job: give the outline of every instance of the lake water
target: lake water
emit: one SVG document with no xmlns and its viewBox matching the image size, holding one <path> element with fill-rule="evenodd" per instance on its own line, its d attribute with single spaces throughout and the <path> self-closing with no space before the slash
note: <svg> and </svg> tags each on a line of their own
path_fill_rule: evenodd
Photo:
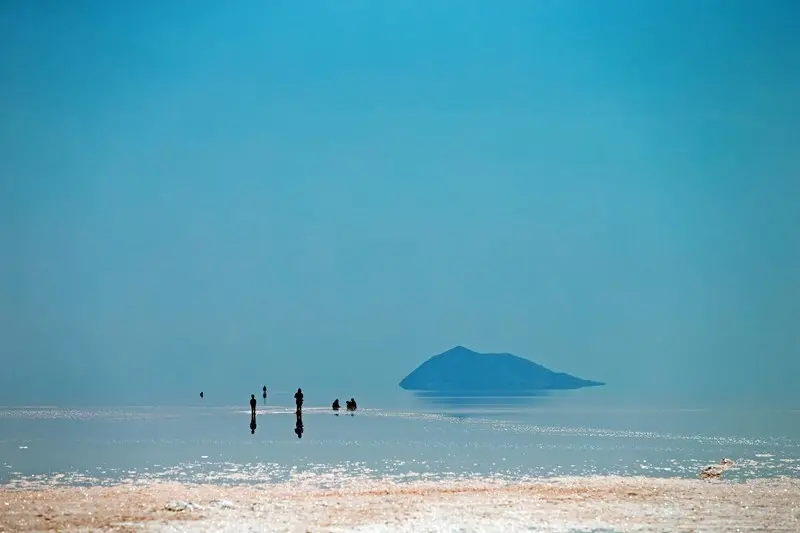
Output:
<svg viewBox="0 0 800 533">
<path fill-rule="evenodd" d="M 362 408 L 353 416 L 314 406 L 304 408 L 302 439 L 296 434 L 297 419 L 293 409 L 285 406 L 259 405 L 256 432 L 251 434 L 249 408 L 244 407 L 18 408 L 0 408 L 0 484 L 19 487 L 33 483 L 60 484 L 109 484 L 125 481 L 160 480 L 221 483 L 278 483 L 301 477 L 313 477 L 324 483 L 346 485 L 350 478 L 409 480 L 464 479 L 478 476 L 514 480 L 558 476 L 620 475 L 695 478 L 700 468 L 728 456 L 737 463 L 725 479 L 736 480 L 782 476 L 800 477 L 800 412 L 788 410 L 712 410 L 595 408 L 568 405 L 529 405 L 522 402 L 453 402 L 439 399 L 436 404 L 417 402 L 391 408 Z"/>
</svg>

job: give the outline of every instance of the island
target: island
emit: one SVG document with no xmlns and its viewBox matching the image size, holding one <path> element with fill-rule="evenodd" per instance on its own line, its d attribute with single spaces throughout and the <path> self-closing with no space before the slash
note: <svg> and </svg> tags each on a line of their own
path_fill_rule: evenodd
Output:
<svg viewBox="0 0 800 533">
<path fill-rule="evenodd" d="M 432 357 L 423 363 L 401 381 L 399 387 L 411 391 L 457 394 L 497 394 L 504 395 L 513 394 L 526 395 L 549 391 L 577 389 L 604 385 L 604 383 L 582 379 L 568 374 L 552 371 L 530 360 L 507 353 L 478 353 L 462 346 L 457 346 L 447 351 Z"/>
</svg>

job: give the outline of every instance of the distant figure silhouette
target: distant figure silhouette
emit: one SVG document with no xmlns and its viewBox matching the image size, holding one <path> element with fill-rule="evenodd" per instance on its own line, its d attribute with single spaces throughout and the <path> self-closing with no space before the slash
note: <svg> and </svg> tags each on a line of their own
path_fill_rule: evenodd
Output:
<svg viewBox="0 0 800 533">
<path fill-rule="evenodd" d="M 250 403 L 251 411 L 251 416 L 255 418 L 256 413 L 256 409 L 257 401 L 254 395 L 251 395 Z"/>
<path fill-rule="evenodd" d="M 298 439 L 302 438 L 302 435 L 304 431 L 304 427 L 302 418 L 302 414 L 299 409 L 296 414 L 296 423 L 294 431 L 298 438 Z"/>
<path fill-rule="evenodd" d="M 262 396 L 264 400 L 265 405 L 266 403 L 267 393 L 267 389 L 266 385 L 264 385 L 262 390 L 263 392 Z"/>
<path fill-rule="evenodd" d="M 354 411 L 357 409 L 357 405 L 354 399 L 355 398 L 352 398 L 346 402 L 346 407 L 347 411 Z"/>
<path fill-rule="evenodd" d="M 337 411 L 340 409 L 340 404 L 338 399 L 339 398 L 335 399 L 332 405 L 332 410 Z"/>
<path fill-rule="evenodd" d="M 201 390 L 200 394 L 201 400 L 204 396 L 204 394 Z"/>
<path fill-rule="evenodd" d="M 299 387 L 297 391 L 294 396 L 294 397 L 296 401 L 297 413 L 301 412 L 303 403 L 304 396 L 302 391 Z"/>
<path fill-rule="evenodd" d="M 252 413 L 251 417 L 250 426 L 251 434 L 254 434 L 257 427 L 256 422 L 256 417 L 255 413 Z"/>
</svg>

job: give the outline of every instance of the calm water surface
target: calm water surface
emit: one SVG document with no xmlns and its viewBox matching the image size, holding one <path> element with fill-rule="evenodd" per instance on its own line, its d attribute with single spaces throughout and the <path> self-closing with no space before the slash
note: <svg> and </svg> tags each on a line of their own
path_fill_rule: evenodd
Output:
<svg viewBox="0 0 800 533">
<path fill-rule="evenodd" d="M 36 482 L 67 484 L 91 484 L 154 479 L 197 482 L 248 483 L 282 482 L 298 476 L 316 476 L 339 484 L 354 476 L 387 477 L 398 481 L 486 476 L 513 479 L 560 475 L 598 475 L 607 474 L 695 477 L 700 467 L 730 456 L 738 465 L 725 476 L 733 480 L 779 476 L 800 477 L 800 415 L 797 411 L 753 410 L 622 409 L 528 404 L 524 402 L 469 402 L 439 399 L 434 403 L 417 403 L 396 408 L 360 410 L 355 416 L 335 415 L 326 408 L 307 407 L 304 413 L 302 438 L 298 438 L 295 411 L 282 406 L 259 405 L 255 434 L 251 434 L 249 407 L 152 407 L 101 409 L 77 408 L 0 408 L 0 483 L 14 485 Z"/>
</svg>

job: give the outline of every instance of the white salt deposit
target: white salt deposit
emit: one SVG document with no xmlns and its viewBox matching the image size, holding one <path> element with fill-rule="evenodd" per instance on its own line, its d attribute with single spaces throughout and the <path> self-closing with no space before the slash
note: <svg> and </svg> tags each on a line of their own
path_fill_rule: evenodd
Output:
<svg viewBox="0 0 800 533">
<path fill-rule="evenodd" d="M 783 478 L 735 483 L 713 480 L 608 476 L 604 477 L 566 477 L 511 483 L 488 478 L 473 481 L 439 482 L 418 481 L 401 483 L 370 479 L 353 480 L 344 488 L 326 489 L 307 479 L 272 485 L 193 485 L 173 483 L 133 484 L 85 488 L 65 487 L 16 490 L 0 488 L 0 531 L 123 531 L 172 532 L 299 531 L 332 532 L 497 531 L 577 531 L 598 530 L 628 532 L 663 531 L 800 531 L 800 479 Z"/>
</svg>

